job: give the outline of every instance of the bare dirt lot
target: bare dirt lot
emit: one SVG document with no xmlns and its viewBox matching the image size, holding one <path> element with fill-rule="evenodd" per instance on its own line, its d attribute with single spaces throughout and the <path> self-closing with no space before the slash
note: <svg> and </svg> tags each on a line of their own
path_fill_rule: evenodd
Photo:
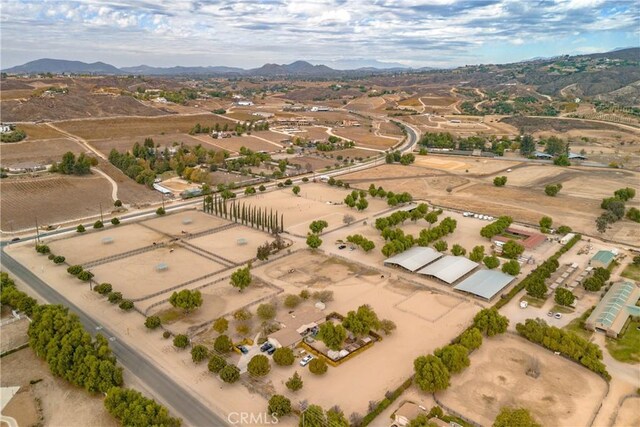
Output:
<svg viewBox="0 0 640 427">
<path fill-rule="evenodd" d="M 211 252 L 222 255 L 226 258 L 237 263 L 244 263 L 255 257 L 257 252 L 257 247 L 272 239 L 270 235 L 246 226 L 238 225 L 238 226 L 209 235 L 208 235 L 188 241 L 193 245 Z M 244 241 L 239 241 L 239 239 L 244 239 Z"/>
<path fill-rule="evenodd" d="M 52 376 L 46 364 L 41 359 L 37 358 L 29 347 L 2 358 L 0 381 L 3 387 L 20 386 L 21 390 L 14 398 L 19 398 L 15 405 L 13 401 L 4 409 L 3 415 L 15 417 L 19 426 L 38 425 L 39 419 L 38 407 L 41 408 L 43 419 L 41 425 L 79 427 L 91 426 L 102 427 L 115 427 L 119 424 L 109 415 L 104 407 L 102 396 L 89 394 L 85 390 L 72 386 L 61 380 Z M 29 383 L 33 380 L 42 380 L 34 385 Z"/>
<path fill-rule="evenodd" d="M 143 222 L 144 226 L 152 229 L 167 235 L 179 237 L 187 233 L 193 234 L 212 229 L 229 223 L 225 220 L 196 210 L 189 210 L 178 213 L 164 216 L 148 220 Z"/>
<path fill-rule="evenodd" d="M 6 323 L 0 327 L 0 333 L 2 337 L 0 344 L 0 354 L 14 349 L 24 344 L 28 343 L 27 331 L 30 323 L 29 319 L 25 317 L 10 323 Z"/>
<path fill-rule="evenodd" d="M 336 162 L 334 159 L 324 158 L 312 156 L 297 156 L 299 157 L 294 157 L 289 160 L 289 163 L 295 165 L 300 165 L 302 169 L 310 171 L 323 169 L 329 166 L 333 166 Z"/>
<path fill-rule="evenodd" d="M 373 131 L 366 127 L 349 127 L 347 128 L 338 128 L 334 129 L 334 133 L 339 136 L 355 141 L 357 145 L 360 145 L 369 147 L 385 149 L 396 145 L 399 141 L 399 137 L 384 137 L 376 135 Z"/>
<path fill-rule="evenodd" d="M 619 409 L 614 425 L 619 426 L 635 426 L 640 425 L 640 398 L 636 397 L 630 397 L 625 400 Z"/>
<path fill-rule="evenodd" d="M 23 162 L 35 162 L 45 165 L 61 161 L 63 155 L 67 152 L 71 152 L 77 155 L 88 150 L 72 140 L 65 138 L 57 138 L 59 139 L 39 140 L 28 140 L 17 143 L 2 143 L 2 164 L 8 166 Z"/>
<path fill-rule="evenodd" d="M 43 139 L 53 139 L 63 137 L 61 133 L 49 126 L 45 124 L 32 124 L 23 123 L 15 127 L 26 132 L 28 141 L 32 140 Z"/>
<path fill-rule="evenodd" d="M 523 407 L 529 409 L 535 419 L 543 425 L 568 426 L 587 426 L 606 393 L 606 385 L 605 381 L 585 368 L 556 355 L 551 352 L 517 337 L 508 335 L 486 339 L 481 348 L 471 355 L 471 366 L 452 378 L 451 387 L 438 395 L 444 404 L 484 425 L 490 425 L 502 407 L 506 406 Z M 540 374 L 538 378 L 529 377 L 526 372 L 534 361 L 539 363 Z"/>
<path fill-rule="evenodd" d="M 75 135 L 88 140 L 113 138 L 134 137 L 143 137 L 149 135 L 164 134 L 181 134 L 188 133 L 197 123 L 210 127 L 218 123 L 222 126 L 226 123 L 232 127 L 233 122 L 212 114 L 199 114 L 197 115 L 174 115 L 158 117 L 123 117 L 100 119 L 75 120 L 56 123 L 57 126 Z"/>
<path fill-rule="evenodd" d="M 207 135 L 199 135 L 194 138 L 200 141 L 211 146 L 215 149 L 221 149 L 236 153 L 243 147 L 256 151 L 265 151 L 269 152 L 278 151 L 282 148 L 280 144 L 269 142 L 251 135 L 247 135 L 238 137 L 222 138 L 214 139 Z"/>
<path fill-rule="evenodd" d="M 0 191 L 2 195 L 2 202 L 0 208 L 1 223 L 3 231 L 17 230 L 35 226 L 36 215 L 41 226 L 99 214 L 101 206 L 112 206 L 111 186 L 107 180 L 100 175 L 94 174 L 86 177 L 78 177 L 58 175 L 46 176 L 39 178 L 23 178 L 0 181 Z"/>
</svg>

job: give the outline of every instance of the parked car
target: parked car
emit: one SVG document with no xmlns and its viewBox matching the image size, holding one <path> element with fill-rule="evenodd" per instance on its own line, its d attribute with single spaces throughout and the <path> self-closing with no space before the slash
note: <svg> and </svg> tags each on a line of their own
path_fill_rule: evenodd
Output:
<svg viewBox="0 0 640 427">
<path fill-rule="evenodd" d="M 554 318 L 559 319 L 562 317 L 561 313 L 555 313 Z"/>
<path fill-rule="evenodd" d="M 248 350 L 245 346 L 241 345 L 237 345 L 236 348 L 243 354 L 247 354 L 249 352 Z"/>
<path fill-rule="evenodd" d="M 526 301 L 520 301 L 520 308 L 524 309 L 528 307 L 528 302 Z"/>
<path fill-rule="evenodd" d="M 346 248 L 346 245 L 342 244 L 338 246 L 338 249 L 341 250 Z"/>
<path fill-rule="evenodd" d="M 277 349 L 273 346 L 272 346 L 265 352 L 269 355 L 273 355 L 273 354 L 276 350 Z"/>
<path fill-rule="evenodd" d="M 300 362 L 300 366 L 304 367 L 307 366 L 314 357 L 313 355 L 306 355 Z"/>
<path fill-rule="evenodd" d="M 271 343 L 267 342 L 266 342 L 260 347 L 260 351 L 263 352 L 265 352 L 271 349 L 274 346 Z"/>
<path fill-rule="evenodd" d="M 20 241 L 20 237 L 15 237 L 11 239 L 11 243 L 12 242 Z"/>
<path fill-rule="evenodd" d="M 553 317 L 554 313 L 551 311 L 550 310 L 547 314 L 547 316 L 552 317 Z"/>
</svg>

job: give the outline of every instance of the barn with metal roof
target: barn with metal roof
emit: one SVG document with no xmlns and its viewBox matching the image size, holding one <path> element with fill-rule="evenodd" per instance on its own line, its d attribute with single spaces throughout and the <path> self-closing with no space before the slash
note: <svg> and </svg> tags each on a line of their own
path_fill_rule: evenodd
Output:
<svg viewBox="0 0 640 427">
<path fill-rule="evenodd" d="M 429 247 L 416 246 L 411 248 L 384 261 L 384 265 L 389 266 L 391 265 L 395 266 L 399 266 L 413 272 L 442 257 L 442 254 Z"/>
<path fill-rule="evenodd" d="M 628 281 L 614 283 L 585 322 L 585 328 L 592 330 L 599 330 L 614 338 L 618 336 L 622 330 L 627 320 L 631 316 L 640 316 L 640 308 L 636 304 L 640 298 L 640 287 L 632 282 Z"/>
<path fill-rule="evenodd" d="M 479 270 L 468 277 L 454 287 L 454 289 L 460 291 L 472 294 L 489 301 L 510 284 L 516 277 L 494 270 Z"/>
<path fill-rule="evenodd" d="M 452 284 L 470 272 L 477 268 L 479 264 L 461 256 L 452 256 L 448 255 L 417 271 L 417 273 L 434 277 L 448 284 Z"/>
</svg>

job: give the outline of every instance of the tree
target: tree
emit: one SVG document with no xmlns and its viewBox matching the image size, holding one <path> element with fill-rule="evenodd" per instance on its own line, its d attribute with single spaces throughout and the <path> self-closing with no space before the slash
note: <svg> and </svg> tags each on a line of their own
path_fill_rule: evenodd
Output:
<svg viewBox="0 0 640 427">
<path fill-rule="evenodd" d="M 161 326 L 161 320 L 159 316 L 150 316 L 146 318 L 145 323 L 145 327 L 149 329 L 155 329 Z"/>
<path fill-rule="evenodd" d="M 587 290 L 592 292 L 596 292 L 600 290 L 604 283 L 601 279 L 595 276 L 594 276 L 586 278 L 583 283 L 583 287 Z"/>
<path fill-rule="evenodd" d="M 347 336 L 347 332 L 345 328 L 339 324 L 337 325 L 330 321 L 324 323 L 320 325 L 318 334 L 316 338 L 324 343 L 330 350 L 338 351 L 342 349 L 342 345 Z"/>
<path fill-rule="evenodd" d="M 566 154 L 562 154 L 553 160 L 554 165 L 561 166 L 571 166 L 571 164 Z"/>
<path fill-rule="evenodd" d="M 182 334 L 179 334 L 174 337 L 173 344 L 175 347 L 182 348 L 186 348 L 189 344 L 189 339 L 186 335 Z"/>
<path fill-rule="evenodd" d="M 486 267 L 490 269 L 492 269 L 497 268 L 500 264 L 500 262 L 498 258 L 494 256 L 486 256 L 483 261 Z"/>
<path fill-rule="evenodd" d="M 428 415 L 424 413 L 420 413 L 417 417 L 409 422 L 408 427 L 436 427 L 437 425 L 433 422 L 430 419 Z"/>
<path fill-rule="evenodd" d="M 219 373 L 227 364 L 225 359 L 221 356 L 217 354 L 213 354 L 210 358 L 207 367 L 208 365 L 208 370 L 213 373 Z"/>
<path fill-rule="evenodd" d="M 246 321 L 251 319 L 252 318 L 252 314 L 246 309 L 240 309 L 236 311 L 235 311 L 233 315 L 234 319 L 240 321 Z"/>
<path fill-rule="evenodd" d="M 313 359 L 309 362 L 309 368 L 310 372 L 316 375 L 322 375 L 326 373 L 328 369 L 327 363 L 325 362 L 323 358 L 318 357 Z"/>
<path fill-rule="evenodd" d="M 108 301 L 113 304 L 114 304 L 118 303 L 122 301 L 123 297 L 121 292 L 110 292 L 108 295 Z"/>
<path fill-rule="evenodd" d="M 335 406 L 326 411 L 327 422 L 327 426 L 338 427 L 349 427 L 349 422 L 344 415 L 344 413 L 336 406 Z"/>
<path fill-rule="evenodd" d="M 231 365 L 227 365 L 220 370 L 220 378 L 226 383 L 235 383 L 239 379 L 240 375 L 239 369 L 235 366 Z"/>
<path fill-rule="evenodd" d="M 322 242 L 322 239 L 315 234 L 309 234 L 307 235 L 306 244 L 312 249 L 316 249 L 321 246 Z"/>
<path fill-rule="evenodd" d="M 547 230 L 551 228 L 553 222 L 552 218 L 551 218 L 547 216 L 544 216 L 540 219 L 539 224 L 542 230 L 546 229 Z"/>
<path fill-rule="evenodd" d="M 447 250 L 448 246 L 447 242 L 443 240 L 439 240 L 433 244 L 434 248 L 435 249 L 440 252 L 443 252 Z"/>
<path fill-rule="evenodd" d="M 110 220 L 110 221 L 112 225 L 118 225 L 120 224 L 120 220 L 116 217 L 115 217 Z"/>
<path fill-rule="evenodd" d="M 293 352 L 290 348 L 285 347 L 281 347 L 276 349 L 273 355 L 273 362 L 280 366 L 290 366 L 294 363 L 295 359 Z"/>
<path fill-rule="evenodd" d="M 465 368 L 469 366 L 470 362 L 468 356 L 468 348 L 458 344 L 453 344 L 435 350 L 434 355 L 442 361 L 450 373 L 456 373 L 461 371 Z"/>
<path fill-rule="evenodd" d="M 276 307 L 272 304 L 268 303 L 264 303 L 259 305 L 256 311 L 257 314 L 261 319 L 266 321 L 274 318 L 276 314 Z"/>
<path fill-rule="evenodd" d="M 473 326 L 486 335 L 490 337 L 499 334 L 506 332 L 509 322 L 508 318 L 499 314 L 498 310 L 494 307 L 489 309 L 483 309 L 475 315 L 473 322 Z"/>
<path fill-rule="evenodd" d="M 358 211 L 362 211 L 366 209 L 368 206 L 368 202 L 365 198 L 361 198 L 356 202 L 355 206 Z"/>
<path fill-rule="evenodd" d="M 233 346 L 231 341 L 227 335 L 219 335 L 214 342 L 214 350 L 219 353 L 227 353 L 231 350 Z"/>
<path fill-rule="evenodd" d="M 505 185 L 507 181 L 507 177 L 505 176 L 501 176 L 499 177 L 495 177 L 493 181 L 494 186 L 500 187 Z"/>
<path fill-rule="evenodd" d="M 130 389 L 125 389 L 118 387 L 114 387 L 109 389 L 104 400 L 104 405 L 108 412 L 117 420 L 120 425 L 141 427 L 142 426 L 154 426 L 177 427 L 181 426 L 181 420 L 170 416 L 169 411 L 163 406 L 159 404 L 154 400 L 144 397 L 140 392 Z"/>
<path fill-rule="evenodd" d="M 291 309 L 296 307 L 302 302 L 302 298 L 300 296 L 292 294 L 290 294 L 285 297 L 284 302 L 284 306 Z"/>
<path fill-rule="evenodd" d="M 443 362 L 437 357 L 433 355 L 428 355 L 426 356 L 419 356 L 414 362 L 414 369 L 415 375 L 414 380 L 416 384 L 422 391 L 432 393 L 438 391 L 444 390 L 450 386 L 450 374 Z"/>
<path fill-rule="evenodd" d="M 258 188 L 259 191 L 262 192 L 266 191 L 266 187 L 264 185 L 260 185 Z"/>
<path fill-rule="evenodd" d="M 169 299 L 170 304 L 174 307 L 183 309 L 186 314 L 201 306 L 203 302 L 201 294 L 199 290 L 190 290 L 186 289 L 179 292 L 174 292 Z"/>
<path fill-rule="evenodd" d="M 361 337 L 369 334 L 370 330 L 376 330 L 380 328 L 380 323 L 377 315 L 373 309 L 368 305 L 365 304 L 358 307 L 357 311 L 349 311 L 346 317 L 343 321 L 342 325 L 356 336 Z"/>
<path fill-rule="evenodd" d="M 466 253 L 466 249 L 464 249 L 461 245 L 457 244 L 455 244 L 452 246 L 451 253 L 455 256 L 464 256 Z"/>
<path fill-rule="evenodd" d="M 519 274 L 520 270 L 520 264 L 515 260 L 510 260 L 502 265 L 502 272 L 503 272 L 512 276 L 515 276 Z"/>
<path fill-rule="evenodd" d="M 94 286 L 93 290 L 98 293 L 102 295 L 106 295 L 111 292 L 112 292 L 112 285 L 108 283 L 101 283 L 101 284 Z"/>
<path fill-rule="evenodd" d="M 525 288 L 527 292 L 527 294 L 533 297 L 541 299 L 545 298 L 548 289 L 545 283 L 543 278 L 540 277 L 534 280 L 531 280 L 527 283 Z"/>
<path fill-rule="evenodd" d="M 79 273 L 78 272 L 77 278 L 83 281 L 89 281 L 94 277 L 93 273 L 92 273 L 88 271 L 84 270 Z"/>
<path fill-rule="evenodd" d="M 293 376 L 288 379 L 285 384 L 288 389 L 294 392 L 300 390 L 303 386 L 303 381 L 300 376 L 297 372 L 294 372 Z"/>
<path fill-rule="evenodd" d="M 558 194 L 561 188 L 560 184 L 556 185 L 551 184 L 546 186 L 545 187 L 545 194 L 549 196 L 554 197 Z"/>
<path fill-rule="evenodd" d="M 291 401 L 287 398 L 281 395 L 273 395 L 268 402 L 268 410 L 269 414 L 273 415 L 278 418 L 282 417 L 291 413 Z"/>
<path fill-rule="evenodd" d="M 391 335 L 392 331 L 396 329 L 397 328 L 396 324 L 392 321 L 388 319 L 382 319 L 380 322 L 380 327 L 379 329 L 384 332 L 385 335 Z"/>
<path fill-rule="evenodd" d="M 328 225 L 327 221 L 323 220 L 317 220 L 312 222 L 309 226 L 310 229 L 312 233 L 317 234 L 321 233 Z"/>
<path fill-rule="evenodd" d="M 231 278 L 231 286 L 238 288 L 240 292 L 241 292 L 252 283 L 252 277 L 250 271 L 250 265 L 246 266 L 248 267 L 241 268 L 232 273 Z"/>
<path fill-rule="evenodd" d="M 76 231 L 79 233 L 84 233 L 86 231 L 85 227 L 81 224 L 77 226 Z"/>
<path fill-rule="evenodd" d="M 614 196 L 625 202 L 635 197 L 636 193 L 636 190 L 632 188 L 627 187 L 625 188 L 619 189 L 614 192 Z"/>
<path fill-rule="evenodd" d="M 267 375 L 270 371 L 271 367 L 270 366 L 269 359 L 264 355 L 259 354 L 252 357 L 247 366 L 247 371 L 248 369 L 249 374 L 255 377 L 261 377 Z"/>
<path fill-rule="evenodd" d="M 599 216 L 595 221 L 598 232 L 603 233 L 606 231 L 609 225 L 617 221 L 616 215 L 609 211 L 607 211 Z"/>
<path fill-rule="evenodd" d="M 96 229 L 100 229 L 104 227 L 104 225 L 102 221 L 98 220 L 93 224 L 93 228 Z"/>
<path fill-rule="evenodd" d="M 461 335 L 459 340 L 459 344 L 467 348 L 470 352 L 480 347 L 482 343 L 482 334 L 479 329 L 474 327 L 464 331 Z"/>
<path fill-rule="evenodd" d="M 570 306 L 574 303 L 575 297 L 573 293 L 570 290 L 563 288 L 558 287 L 556 290 L 554 297 L 555 302 L 560 305 L 566 306 Z"/>
<path fill-rule="evenodd" d="M 114 202 L 114 206 L 117 207 L 122 207 L 122 201 L 118 199 Z"/>
<path fill-rule="evenodd" d="M 533 418 L 527 409 L 520 408 L 518 409 L 514 409 L 506 407 L 502 407 L 494 422 L 493 427 L 542 427 Z"/>
<path fill-rule="evenodd" d="M 521 139 L 520 146 L 520 152 L 523 156 L 527 157 L 532 154 L 533 154 L 536 148 L 535 142 L 532 136 L 527 134 L 528 135 L 524 135 Z"/>
<path fill-rule="evenodd" d="M 54 256 L 53 258 L 53 262 L 56 264 L 61 264 L 65 262 L 66 258 L 63 256 Z"/>
<path fill-rule="evenodd" d="M 228 320 L 226 318 L 222 317 L 215 320 L 212 326 L 213 329 L 220 334 L 222 334 L 227 331 L 229 324 Z"/>
<path fill-rule="evenodd" d="M 198 363 L 208 358 L 209 356 L 209 350 L 203 345 L 197 345 L 192 348 L 191 352 L 192 360 L 193 362 Z"/>
<path fill-rule="evenodd" d="M 640 210 L 634 207 L 632 207 L 628 209 L 626 216 L 629 220 L 636 222 L 640 222 Z"/>
<path fill-rule="evenodd" d="M 293 194 L 297 196 L 298 194 L 299 196 L 300 191 L 300 187 L 296 185 L 297 186 L 293 186 L 292 189 Z"/>
<path fill-rule="evenodd" d="M 134 308 L 134 302 L 130 300 L 124 300 L 120 302 L 119 307 L 121 309 L 125 311 L 128 311 Z"/>
<path fill-rule="evenodd" d="M 162 207 L 160 207 L 156 210 L 156 214 L 160 216 L 164 215 L 166 214 L 166 210 Z"/>
<path fill-rule="evenodd" d="M 355 221 L 355 217 L 354 216 L 349 214 L 345 214 L 343 217 L 343 223 L 348 225 Z"/>
<path fill-rule="evenodd" d="M 483 260 L 484 256 L 485 250 L 484 246 L 480 245 L 476 246 L 475 246 L 469 254 L 469 259 L 475 262 L 480 262 Z"/>
<path fill-rule="evenodd" d="M 323 409 L 317 405 L 309 405 L 301 414 L 299 423 L 299 427 L 327 427 L 332 424 L 329 424 Z"/>
<path fill-rule="evenodd" d="M 519 255 L 523 253 L 525 249 L 523 245 L 513 240 L 509 240 L 502 246 L 502 255 L 507 258 L 512 259 L 517 259 Z"/>
</svg>

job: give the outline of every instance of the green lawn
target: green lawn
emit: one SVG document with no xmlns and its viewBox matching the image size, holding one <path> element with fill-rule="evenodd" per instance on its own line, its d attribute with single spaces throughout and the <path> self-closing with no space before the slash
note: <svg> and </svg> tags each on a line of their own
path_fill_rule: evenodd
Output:
<svg viewBox="0 0 640 427">
<path fill-rule="evenodd" d="M 624 277 L 637 281 L 640 281 L 640 265 L 629 264 L 623 271 L 621 275 Z"/>
<path fill-rule="evenodd" d="M 551 311 L 555 312 L 559 312 L 564 314 L 573 313 L 574 311 L 575 310 L 570 307 L 564 306 L 557 304 L 555 304 Z"/>
<path fill-rule="evenodd" d="M 631 321 L 624 335 L 618 339 L 606 338 L 606 346 L 612 357 L 619 361 L 633 364 L 640 363 L 640 330 L 637 328 L 640 327 L 640 321 Z"/>
<path fill-rule="evenodd" d="M 593 332 L 588 330 L 584 328 L 581 324 L 583 320 L 579 318 L 574 319 L 568 324 L 563 328 L 570 331 L 589 341 L 593 334 Z"/>
</svg>

